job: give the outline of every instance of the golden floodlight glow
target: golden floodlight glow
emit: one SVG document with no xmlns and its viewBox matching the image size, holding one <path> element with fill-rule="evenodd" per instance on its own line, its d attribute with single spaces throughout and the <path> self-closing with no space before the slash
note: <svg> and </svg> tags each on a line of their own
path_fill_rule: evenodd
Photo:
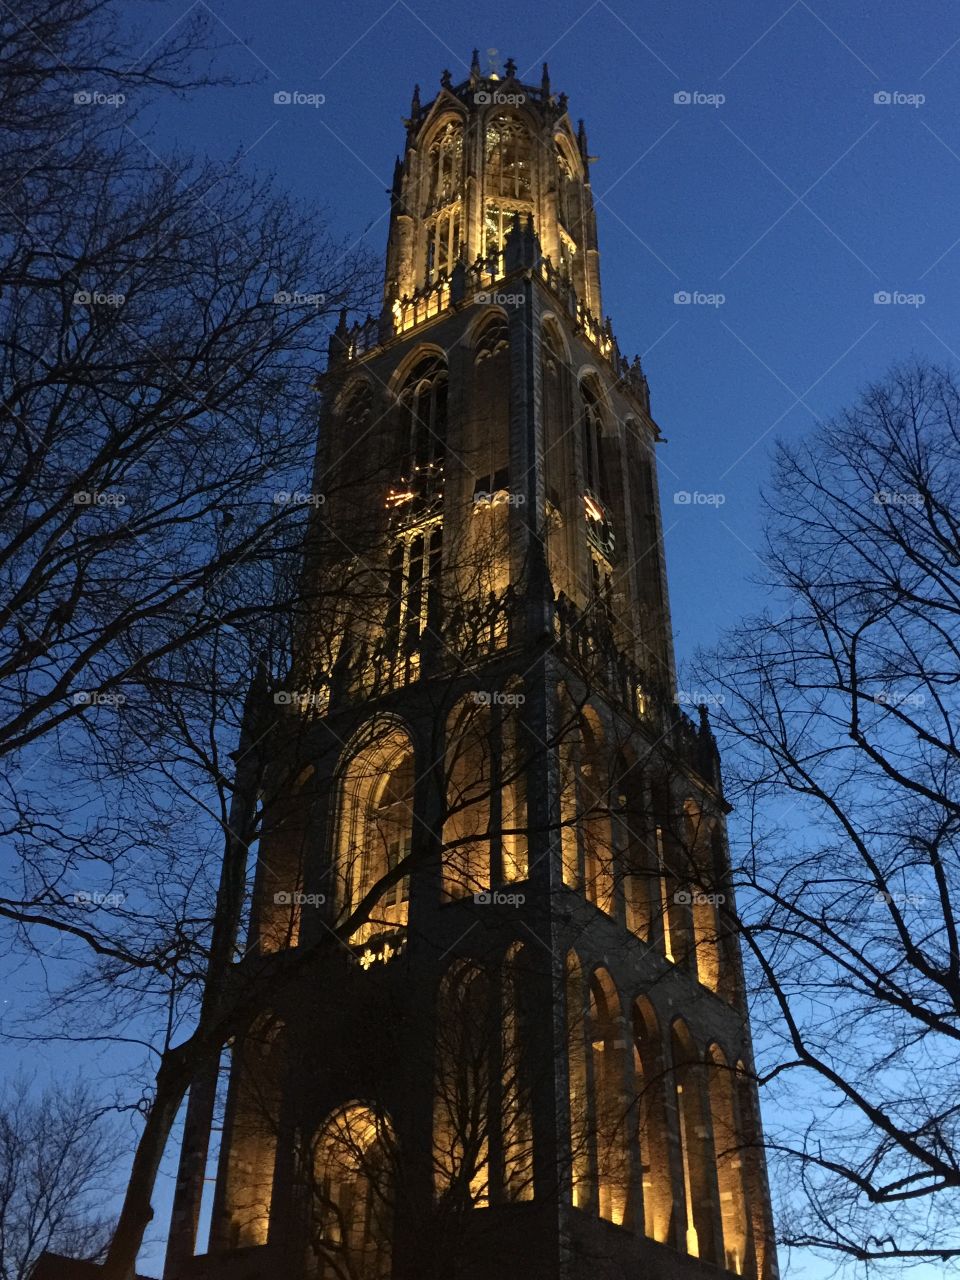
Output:
<svg viewBox="0 0 960 1280">
<path fill-rule="evenodd" d="M 584 497 L 584 505 L 587 516 L 592 520 L 598 522 L 603 522 L 605 519 L 605 514 L 603 509 L 597 501 L 587 493 Z"/>
</svg>

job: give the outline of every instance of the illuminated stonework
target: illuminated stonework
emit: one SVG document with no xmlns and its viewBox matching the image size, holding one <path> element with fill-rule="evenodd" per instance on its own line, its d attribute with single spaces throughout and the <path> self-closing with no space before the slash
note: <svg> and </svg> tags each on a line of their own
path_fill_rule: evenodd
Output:
<svg viewBox="0 0 960 1280">
<path fill-rule="evenodd" d="M 485 76 L 476 57 L 462 84 L 445 73 L 431 102 L 415 92 L 393 184 L 381 315 L 336 327 L 321 390 L 318 471 L 326 497 L 304 545 L 304 597 L 289 685 L 297 694 L 270 708 L 276 723 L 246 954 L 236 970 L 255 984 L 258 1016 L 234 1046 L 208 1255 L 195 1260 L 196 1161 L 181 1171 L 166 1280 L 378 1279 L 428 1275 L 573 1280 L 629 1275 L 695 1280 L 707 1264 L 720 1274 L 775 1280 L 776 1265 L 729 871 L 720 765 L 704 709 L 696 722 L 678 707 L 654 455 L 661 438 L 640 363 L 624 359 L 603 310 L 587 136 L 548 81 L 520 83 L 513 62 Z"/>
</svg>

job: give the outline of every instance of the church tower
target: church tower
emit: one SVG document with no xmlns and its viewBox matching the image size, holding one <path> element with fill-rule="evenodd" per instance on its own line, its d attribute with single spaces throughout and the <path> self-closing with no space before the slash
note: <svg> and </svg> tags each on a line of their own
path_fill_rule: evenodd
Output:
<svg viewBox="0 0 960 1280">
<path fill-rule="evenodd" d="M 432 102 L 415 92 L 393 181 L 382 314 L 335 330 L 321 387 L 321 428 L 292 677 L 268 696 L 274 758 L 254 888 L 248 953 L 234 968 L 254 1005 L 247 1029 L 230 1047 L 226 1106 L 206 1252 L 195 1255 L 198 1187 L 179 1182 L 168 1259 L 169 1280 L 303 1280 L 692 1278 L 709 1269 L 759 1280 L 776 1278 L 770 1207 L 729 871 L 719 759 L 703 707 L 696 722 L 678 708 L 656 477 L 657 428 L 640 362 L 623 358 L 603 309 L 587 137 L 548 82 L 522 84 L 509 60 L 502 76 L 482 73 L 477 57 L 462 84 L 445 72 Z"/>
</svg>

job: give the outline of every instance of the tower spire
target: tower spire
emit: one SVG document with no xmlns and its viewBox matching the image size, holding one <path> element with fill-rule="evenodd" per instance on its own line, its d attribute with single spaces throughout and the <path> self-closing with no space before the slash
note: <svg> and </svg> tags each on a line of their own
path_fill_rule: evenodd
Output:
<svg viewBox="0 0 960 1280">
<path fill-rule="evenodd" d="M 541 91 L 542 96 L 545 101 L 549 100 L 550 96 L 550 81 L 548 63 L 545 61 L 542 68 Z"/>
</svg>

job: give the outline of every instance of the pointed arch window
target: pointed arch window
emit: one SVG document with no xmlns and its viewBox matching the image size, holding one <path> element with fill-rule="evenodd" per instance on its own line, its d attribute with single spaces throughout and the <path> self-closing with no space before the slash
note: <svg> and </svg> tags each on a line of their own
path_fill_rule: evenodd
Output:
<svg viewBox="0 0 960 1280">
<path fill-rule="evenodd" d="M 587 380 L 580 383 L 582 461 L 585 487 L 604 499 L 608 497 L 608 488 L 603 445 L 603 416 L 598 389 Z"/>
<path fill-rule="evenodd" d="M 380 734 L 352 756 L 343 774 L 336 845 L 335 877 L 338 913 L 341 918 L 352 912 L 386 875 L 410 854 L 413 828 L 414 761 L 411 741 L 399 727 Z M 350 938 L 357 945 L 376 935 L 401 929 L 407 922 L 409 894 L 409 875 L 387 886 L 370 912 L 369 918 Z"/>
<path fill-rule="evenodd" d="M 490 1053 L 495 1022 L 490 975 L 471 962 L 457 960 L 442 979 L 437 1006 L 436 1061 L 433 1158 L 436 1196 L 445 1200 L 453 1211 L 487 1206 L 490 1198 L 489 1179 L 492 1070 Z"/>
<path fill-rule="evenodd" d="M 619 998 L 609 973 L 601 969 L 591 975 L 589 990 L 590 1036 L 595 1121 L 598 1203 L 600 1216 L 614 1223 L 623 1224 L 626 1217 L 630 1178 L 627 1133 L 628 1100 L 625 1095 L 625 1044 Z"/>
<path fill-rule="evenodd" d="M 449 276 L 457 262 L 461 243 L 461 212 L 459 204 L 443 210 L 428 224 L 425 278 L 426 284 Z"/>
<path fill-rule="evenodd" d="M 501 115 L 494 118 L 487 126 L 485 138 L 485 164 L 486 188 L 489 196 L 525 201 L 532 198 L 533 177 L 532 141 L 529 130 L 521 120 L 513 116 Z"/>
<path fill-rule="evenodd" d="M 744 1274 L 749 1235 L 749 1230 L 743 1173 L 743 1145 L 738 1120 L 734 1069 L 729 1066 L 719 1046 L 713 1045 L 708 1052 L 709 1094 L 722 1225 L 724 1262 L 727 1270 L 739 1275 Z"/>
<path fill-rule="evenodd" d="M 633 1003 L 634 1071 L 642 1178 L 644 1234 L 662 1243 L 670 1242 L 674 1236 L 675 1201 L 670 1162 L 670 1145 L 662 1045 L 659 1025 L 650 1001 L 642 996 Z"/>
<path fill-rule="evenodd" d="M 394 1188 L 395 1141 L 387 1118 L 369 1107 L 351 1103 L 329 1117 L 315 1144 L 311 1246 L 316 1261 L 315 1280 L 385 1280 L 390 1273 Z"/>
<path fill-rule="evenodd" d="M 572 235 L 579 223 L 579 185 L 573 167 L 561 142 L 558 141 L 556 150 L 558 181 L 557 191 L 558 197 L 558 215 L 563 228 Z"/>
<path fill-rule="evenodd" d="M 463 152 L 463 129 L 460 124 L 450 121 L 440 130 L 428 149 L 428 177 L 427 204 L 430 209 L 449 200 L 460 193 L 462 176 Z"/>
<path fill-rule="evenodd" d="M 402 479 L 413 484 L 441 471 L 446 449 L 448 372 L 445 363 L 441 356 L 429 355 L 417 363 L 406 379 L 399 395 L 401 447 L 404 451 L 402 466 Z"/>
</svg>

